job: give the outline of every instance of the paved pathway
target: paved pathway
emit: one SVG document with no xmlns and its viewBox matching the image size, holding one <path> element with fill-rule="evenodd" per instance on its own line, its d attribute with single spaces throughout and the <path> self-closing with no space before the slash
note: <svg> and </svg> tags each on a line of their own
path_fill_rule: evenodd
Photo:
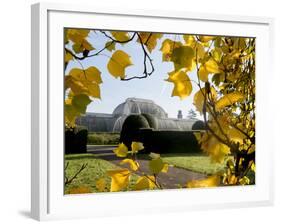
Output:
<svg viewBox="0 0 281 224">
<path fill-rule="evenodd" d="M 187 181 L 193 180 L 196 179 L 203 179 L 207 176 L 206 175 L 199 173 L 180 168 L 173 167 L 169 167 L 169 169 L 167 173 L 160 173 L 158 177 L 159 177 L 159 182 L 164 188 L 169 189 L 175 189 L 179 188 L 178 184 L 183 185 L 181 186 L 186 185 Z M 94 146 L 88 145 L 88 147 L 87 151 L 94 154 L 100 158 L 111 162 L 117 165 L 122 167 L 126 167 L 126 165 L 120 165 L 119 163 L 121 162 L 122 158 L 116 157 L 114 153 L 111 151 L 116 147 L 112 146 Z M 148 164 L 149 160 L 143 159 L 138 159 L 138 161 L 143 172 L 148 173 L 149 173 L 149 171 Z"/>
</svg>

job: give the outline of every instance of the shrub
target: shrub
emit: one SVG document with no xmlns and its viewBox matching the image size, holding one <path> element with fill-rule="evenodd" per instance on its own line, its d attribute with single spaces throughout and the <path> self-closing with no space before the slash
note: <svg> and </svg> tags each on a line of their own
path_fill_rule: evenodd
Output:
<svg viewBox="0 0 281 224">
<path fill-rule="evenodd" d="M 141 139 L 144 144 L 145 150 L 146 152 L 169 153 L 194 153 L 201 152 L 200 147 L 193 132 L 191 131 L 156 131 L 149 129 L 145 130 L 144 128 L 144 130 L 140 130 L 139 134 Z"/>
<path fill-rule="evenodd" d="M 140 129 L 146 128 L 150 128 L 150 126 L 146 118 L 142 115 L 129 115 L 125 120 L 123 124 L 120 136 L 120 142 L 123 142 L 130 150 L 131 146 L 131 142 L 134 141 L 140 141 L 139 137 L 140 137 L 138 133 Z"/>
<path fill-rule="evenodd" d="M 70 129 L 66 129 L 65 132 L 65 154 L 82 153 L 86 153 L 87 151 L 87 140 L 88 132 L 86 129 L 78 128 L 72 128 Z"/>
<path fill-rule="evenodd" d="M 120 134 L 118 133 L 90 133 L 88 136 L 88 144 L 101 145 L 115 145 L 119 143 Z"/>
<path fill-rule="evenodd" d="M 144 116 L 148 122 L 151 129 L 152 128 L 156 130 L 158 129 L 158 122 L 157 120 L 153 115 L 149 114 L 142 114 L 142 116 Z"/>
<path fill-rule="evenodd" d="M 199 120 L 195 122 L 192 126 L 192 130 L 205 130 L 205 125 L 203 121 Z"/>
</svg>

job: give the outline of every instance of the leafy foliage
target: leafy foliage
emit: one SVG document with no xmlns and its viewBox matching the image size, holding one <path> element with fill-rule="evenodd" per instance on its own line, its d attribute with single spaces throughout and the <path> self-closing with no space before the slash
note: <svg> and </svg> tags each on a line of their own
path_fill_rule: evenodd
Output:
<svg viewBox="0 0 281 224">
<path fill-rule="evenodd" d="M 233 164 L 229 161 L 226 173 L 220 174 L 220 184 L 227 185 L 242 185 L 254 183 L 254 179 L 250 177 L 250 173 L 255 171 L 255 43 L 255 38 L 196 35 L 175 35 L 175 39 L 167 38 L 164 34 L 144 32 L 95 31 L 107 38 L 103 48 L 96 50 L 89 40 L 92 30 L 78 29 L 65 29 L 65 68 L 73 60 L 80 62 L 85 59 L 91 59 L 95 65 L 95 58 L 105 52 L 112 54 L 108 57 L 107 70 L 112 76 L 123 81 L 146 78 L 153 74 L 155 68 L 150 54 L 157 50 L 156 45 L 160 43 L 163 63 L 173 63 L 173 70 L 168 73 L 167 81 L 174 85 L 171 96 L 176 96 L 183 100 L 192 95 L 195 86 L 200 89 L 194 94 L 193 101 L 195 108 L 204 118 L 205 131 L 197 134 L 197 139 L 202 149 L 214 162 L 221 163 L 227 161 L 230 156 L 234 157 Z M 73 68 L 65 77 L 65 116 L 66 126 L 71 127 L 75 126 L 75 121 L 78 116 L 85 113 L 87 107 L 93 100 L 101 98 L 100 87 L 102 75 L 96 66 L 86 68 Z M 126 73 L 127 67 L 133 65 L 130 56 L 122 49 L 118 49 L 120 44 L 123 48 L 129 42 L 135 42 L 143 56 L 143 70 L 140 75 L 130 76 Z M 110 188 L 115 191 L 125 189 L 132 169 L 108 173 L 114 182 Z M 118 156 L 128 157 L 131 145 L 131 141 L 138 141 L 134 138 L 127 142 L 120 140 L 125 143 L 114 150 Z M 156 174 L 163 171 L 161 159 L 157 158 L 150 163 L 152 173 Z M 217 179 L 213 177 L 202 182 L 191 183 L 187 186 L 196 186 L 217 185 Z M 139 185 L 136 189 L 151 188 L 147 175 L 138 181 Z M 190 79 L 190 73 L 196 73 L 197 80 Z M 146 122 L 145 127 L 149 127 L 150 123 Z M 159 187 L 155 178 L 155 186 Z M 134 150 L 133 154 L 136 154 L 138 150 Z M 120 183 L 116 180 L 123 179 Z"/>
</svg>

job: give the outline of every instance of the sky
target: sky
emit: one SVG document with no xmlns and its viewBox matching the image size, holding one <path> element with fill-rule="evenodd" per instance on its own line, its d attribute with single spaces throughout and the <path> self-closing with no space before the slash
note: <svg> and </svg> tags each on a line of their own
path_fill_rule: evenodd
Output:
<svg viewBox="0 0 281 224">
<path fill-rule="evenodd" d="M 162 40 L 168 38 L 174 40 L 176 35 L 172 34 L 165 34 L 160 41 L 158 40 L 157 46 L 149 56 L 153 59 L 153 63 L 155 71 L 152 75 L 144 79 L 135 79 L 128 81 L 122 81 L 113 77 L 107 70 L 107 64 L 112 54 L 113 53 L 106 50 L 96 57 L 92 57 L 82 60 L 80 65 L 77 61 L 71 61 L 67 67 L 66 74 L 74 67 L 81 68 L 81 63 L 84 69 L 85 69 L 91 66 L 97 67 L 101 72 L 102 79 L 103 83 L 100 85 L 101 95 L 101 99 L 94 99 L 87 108 L 87 112 L 106 113 L 112 113 L 115 108 L 129 97 L 133 97 L 153 100 L 157 104 L 161 106 L 165 110 L 169 117 L 173 118 L 177 117 L 178 111 L 182 109 L 183 117 L 186 117 L 190 109 L 196 110 L 193 104 L 193 96 L 198 90 L 197 86 L 193 85 L 193 90 L 191 95 L 182 100 L 178 97 L 173 97 L 171 96 L 174 84 L 164 80 L 168 78 L 168 73 L 174 70 L 173 64 L 170 62 L 162 62 L 162 53 L 160 50 L 162 44 Z M 143 70 L 143 52 L 140 44 L 136 43 L 136 38 L 134 40 L 123 45 L 119 44 L 116 44 L 116 50 L 119 49 L 124 51 L 131 56 L 133 65 L 126 68 L 126 77 L 137 76 L 142 76 Z M 90 32 L 88 40 L 97 51 L 103 48 L 108 40 L 103 34 L 97 31 L 98 32 Z M 189 74 L 190 79 L 197 80 L 195 72 Z M 176 38 L 177 41 L 181 38 L 178 34 Z"/>
</svg>

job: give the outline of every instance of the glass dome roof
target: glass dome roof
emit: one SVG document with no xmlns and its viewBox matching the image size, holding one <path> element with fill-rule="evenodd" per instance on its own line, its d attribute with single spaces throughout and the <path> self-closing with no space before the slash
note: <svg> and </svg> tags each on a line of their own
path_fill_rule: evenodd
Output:
<svg viewBox="0 0 281 224">
<path fill-rule="evenodd" d="M 142 114 L 144 113 L 153 115 L 158 118 L 166 118 L 168 117 L 166 112 L 165 112 L 163 108 L 156 104 L 151 100 L 135 98 L 129 98 L 123 103 L 122 103 L 115 108 L 113 112 L 114 115 L 121 115 L 138 114 Z"/>
</svg>

